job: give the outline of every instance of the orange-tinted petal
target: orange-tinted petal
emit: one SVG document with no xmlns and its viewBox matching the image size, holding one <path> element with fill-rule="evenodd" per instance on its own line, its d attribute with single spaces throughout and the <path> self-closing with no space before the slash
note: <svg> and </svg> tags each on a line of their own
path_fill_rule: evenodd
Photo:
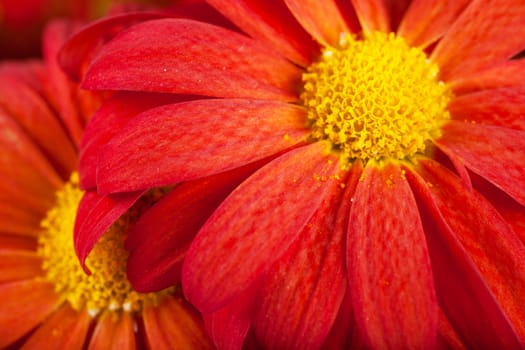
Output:
<svg viewBox="0 0 525 350">
<path fill-rule="evenodd" d="M 204 326 L 202 322 L 196 315 L 194 311 L 180 299 L 170 296 L 162 300 L 158 306 L 147 305 L 143 312 L 143 316 L 146 336 L 148 344 L 151 349 L 165 350 L 174 349 L 193 349 L 197 350 L 206 349 L 213 349 L 212 345 L 204 330 Z"/>
<path fill-rule="evenodd" d="M 474 75 L 478 72 L 504 62 L 525 48 L 525 2 L 521 0 L 474 0 L 454 23 L 433 52 L 431 58 L 439 64 L 441 80 L 452 81 L 466 75 Z"/>
<path fill-rule="evenodd" d="M 414 0 L 411 3 L 404 18 L 401 23 L 397 34 L 403 37 L 410 46 L 425 47 L 431 44 L 443 36 L 458 16 L 465 8 L 471 0 L 456 0 L 452 1 L 434 0 Z"/>
<path fill-rule="evenodd" d="M 369 347 L 374 348 L 419 348 L 426 349 L 435 346 L 437 331 L 438 311 L 431 268 L 423 228 L 415 199 L 409 186 L 401 171 L 396 165 L 388 164 L 381 168 L 375 165 L 367 165 L 356 190 L 349 218 L 347 249 L 347 260 L 350 294 L 352 298 L 357 324 Z"/>
<path fill-rule="evenodd" d="M 11 250 L 0 248 L 0 283 L 8 282 L 36 277 L 42 275 L 42 268 L 41 270 L 42 260 L 35 252 L 19 250 Z"/>
<path fill-rule="evenodd" d="M 289 250 L 268 272 L 257 302 L 258 308 L 254 321 L 255 335 L 264 349 L 318 349 L 323 343 L 331 329 L 346 291 L 347 280 L 345 274 L 343 244 L 346 230 L 345 219 L 336 224 L 336 215 L 342 200 L 343 190 L 340 186 L 331 187 L 328 194 Z M 351 194 L 347 192 L 348 196 L 344 199 L 349 202 Z"/>
<path fill-rule="evenodd" d="M 329 45 L 337 47 L 339 44 L 340 34 L 346 32 L 350 31 L 345 22 L 338 8 L 336 0 L 325 0 L 321 2 L 316 0 L 284 0 L 286 4 L 299 23 L 320 43 L 324 45 Z"/>
<path fill-rule="evenodd" d="M 327 152 L 323 143 L 317 143 L 290 151 L 269 163 L 255 173 L 239 186 L 219 207 L 202 228 L 189 249 L 183 267 L 183 285 L 187 298 L 203 312 L 213 312 L 240 293 L 271 267 L 274 261 L 284 254 L 298 236 L 310 218 L 333 186 L 339 186 L 339 182 L 332 177 L 337 176 L 338 164 L 323 153 Z"/>
<path fill-rule="evenodd" d="M 443 137 L 436 141 L 437 145 L 448 149 L 454 153 L 468 168 L 485 178 L 510 195 L 523 205 L 525 205 L 525 169 L 523 165 L 525 160 L 525 131 L 504 128 L 496 126 L 473 124 L 456 121 L 452 121 L 443 127 Z"/>
<path fill-rule="evenodd" d="M 206 23 L 182 19 L 164 19 L 140 23 L 120 33 L 118 37 L 107 44 L 90 65 L 82 86 L 89 89 L 110 90 L 123 90 L 179 93 L 220 97 L 235 97 L 273 99 L 291 101 L 297 100 L 297 86 L 300 81 L 300 70 L 290 62 L 276 54 L 265 46 L 236 32 Z"/>
<path fill-rule="evenodd" d="M 135 341 L 134 321 L 128 312 L 117 313 L 109 312 L 104 314 L 98 319 L 90 341 L 88 349 L 93 350 L 103 349 L 106 350 L 132 350 L 137 349 L 136 339 Z"/>
<path fill-rule="evenodd" d="M 301 65 L 306 66 L 314 59 L 319 50 L 318 47 L 301 26 L 290 13 L 282 1 L 269 0 L 265 1 L 255 0 L 235 0 L 231 1 L 223 0 L 209 0 L 211 4 L 244 31 L 252 37 L 262 41 L 274 48 L 284 56 Z"/>
<path fill-rule="evenodd" d="M 520 86 L 516 87 L 485 90 L 459 96 L 453 99 L 449 105 L 448 109 L 454 119 L 462 121 L 493 125 L 525 131 L 525 94 L 525 86 Z"/>
<path fill-rule="evenodd" d="M 32 334 L 22 348 L 24 350 L 37 350 L 42 349 L 43 345 L 50 349 L 82 350 L 86 341 L 86 337 L 91 320 L 91 317 L 85 312 L 78 312 L 72 309 L 67 302 L 61 308 L 54 313 Z"/>
<path fill-rule="evenodd" d="M 0 173 L 0 187 L 15 187 L 10 192 L 16 191 L 29 197 L 30 195 L 40 202 L 39 209 L 48 208 L 54 203 L 54 190 L 61 187 L 62 181 L 49 162 L 39 148 L 16 122 L 0 107 L 0 149 L 2 149 L 2 157 L 0 157 L 0 168 L 3 170 Z M 5 198 L 9 200 L 17 200 L 14 198 Z"/>
<path fill-rule="evenodd" d="M 308 134 L 304 124 L 306 119 L 305 110 L 298 106 L 275 101 L 208 99 L 163 106 L 146 111 L 129 122 L 102 150 L 99 161 L 97 189 L 99 193 L 120 192 L 162 186 L 211 175 L 231 169 L 271 156 L 300 142 Z"/>
<path fill-rule="evenodd" d="M 482 347 L 511 349 L 520 348 L 525 338 L 525 326 L 522 321 L 525 317 L 522 302 L 525 291 L 525 248 L 508 224 L 487 201 L 476 192 L 465 188 L 457 177 L 441 165 L 431 160 L 420 159 L 417 171 L 419 175 L 414 174 L 411 169 L 407 169 L 407 177 L 420 202 L 432 264 L 438 299 L 446 315 L 459 335 L 472 348 Z"/>
<path fill-rule="evenodd" d="M 74 168 L 77 162 L 76 151 L 67 134 L 62 126 L 59 118 L 51 108 L 46 100 L 36 91 L 17 76 L 0 76 L 0 113 L 6 113 L 31 140 L 39 149 L 41 153 L 50 159 L 49 163 L 56 167 L 59 174 L 65 177 L 69 175 Z"/>
<path fill-rule="evenodd" d="M 40 230 L 40 222 L 46 212 L 43 209 L 41 213 L 36 212 L 31 208 L 27 208 L 27 203 L 21 202 L 23 203 L 18 202 L 16 196 L 10 197 L 8 190 L 2 192 L 3 188 L 2 184 L 0 184 L 0 232 L 12 234 L 36 237 Z M 12 187 L 11 188 L 16 191 L 16 188 Z M 3 185 L 10 185 L 5 183 Z"/>
<path fill-rule="evenodd" d="M 451 83 L 451 87 L 456 94 L 463 94 L 468 92 L 489 89 L 518 86 L 523 84 L 523 73 L 525 70 L 525 59 L 521 59 L 517 60 L 511 60 L 498 65 L 493 66 L 484 70 L 480 71 L 475 74 L 468 74 L 458 77 Z"/>
<path fill-rule="evenodd" d="M 37 245 L 37 241 L 35 238 L 18 235 L 7 234 L 3 232 L 0 235 L 0 249 L 11 250 L 34 251 L 36 251 Z"/>
<path fill-rule="evenodd" d="M 387 5 L 386 6 L 385 0 L 351 0 L 356 12 L 358 18 L 364 31 L 367 33 L 374 31 L 390 32 L 390 22 Z"/>
<path fill-rule="evenodd" d="M 0 285 L 0 348 L 3 348 L 22 337 L 41 322 L 52 312 L 57 308 L 60 302 L 59 297 L 55 292 L 52 285 L 42 280 L 34 280 L 19 281 Z"/>
</svg>

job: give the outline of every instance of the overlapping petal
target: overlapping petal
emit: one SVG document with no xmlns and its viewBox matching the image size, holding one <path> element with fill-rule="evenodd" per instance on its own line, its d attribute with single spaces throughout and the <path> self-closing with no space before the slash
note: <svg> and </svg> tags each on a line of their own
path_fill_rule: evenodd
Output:
<svg viewBox="0 0 525 350">
<path fill-rule="evenodd" d="M 268 0 L 269 1 L 249 0 L 236 0 L 232 1 L 222 0 L 210 0 L 209 3 L 226 16 L 245 32 L 254 38 L 260 40 L 294 62 L 304 66 L 308 65 L 315 57 L 318 47 L 290 13 L 282 1 Z"/>
<path fill-rule="evenodd" d="M 388 15 L 388 9 L 385 0 L 351 0 L 361 25 L 365 33 L 376 31 L 388 32 L 390 29 L 390 19 Z"/>
<path fill-rule="evenodd" d="M 485 90 L 459 96 L 452 100 L 448 108 L 453 118 L 457 120 L 498 126 L 525 131 L 525 101 L 525 85 L 517 87 Z"/>
<path fill-rule="evenodd" d="M 95 192 L 86 192 L 80 202 L 75 223 L 74 234 L 74 243 L 76 252 L 81 264 L 86 270 L 85 260 L 96 243 L 99 239 L 120 216 L 121 216 L 142 196 L 143 191 L 118 194 L 100 195 Z"/>
<path fill-rule="evenodd" d="M 473 91 L 488 89 L 493 89 L 507 87 L 511 87 L 523 85 L 522 75 L 525 70 L 525 58 L 508 61 L 498 65 L 495 65 L 474 74 L 467 74 L 462 76 L 458 76 L 450 85 L 456 94 L 461 94 Z"/>
<path fill-rule="evenodd" d="M 89 345 L 89 349 L 113 349 L 132 350 L 137 349 L 133 320 L 129 313 L 123 313 L 119 315 L 110 313 L 104 313 L 98 320 L 96 325 Z"/>
<path fill-rule="evenodd" d="M 422 204 L 421 211 L 427 220 L 424 220 L 435 279 L 438 298 L 447 316 L 457 330 L 470 346 L 487 346 L 491 348 L 519 348 L 524 336 L 523 323 L 519 321 L 524 319 L 523 310 L 520 305 L 523 297 L 525 278 L 525 248 L 509 226 L 490 204 L 476 193 L 466 189 L 442 166 L 430 160 L 421 161 L 422 166 L 418 170 L 419 176 L 415 176 L 407 169 L 410 182 Z"/>
<path fill-rule="evenodd" d="M 298 106 L 270 101 L 218 99 L 214 100 L 201 100 L 164 106 L 146 111 L 132 120 L 105 146 L 100 155 L 97 186 L 100 193 L 135 190 L 172 184 L 218 173 L 276 154 L 301 142 L 306 135 L 305 122 L 305 111 Z M 213 132 L 218 128 L 224 132 Z"/>
<path fill-rule="evenodd" d="M 140 23 L 122 32 L 103 48 L 90 65 L 82 86 L 89 89 L 116 90 L 135 90 L 178 93 L 219 97 L 235 97 L 260 98 L 292 101 L 297 99 L 296 87 L 300 78 L 300 73 L 297 67 L 268 48 L 243 35 L 211 24 L 183 19 L 164 19 Z"/>
<path fill-rule="evenodd" d="M 347 253 L 348 275 L 351 295 L 357 322 L 368 346 L 375 348 L 432 348 L 436 340 L 438 311 L 434 288 L 433 279 L 423 228 L 415 200 L 409 186 L 400 169 L 392 164 L 386 164 L 383 169 L 371 164 L 366 167 L 362 176 L 363 180 L 357 186 L 350 214 L 348 230 Z M 424 324 L 419 321 L 425 319 Z"/>
<path fill-rule="evenodd" d="M 160 302 L 158 307 L 151 305 L 146 305 L 143 313 L 144 325 L 146 332 L 147 342 L 150 348 L 155 349 L 174 349 L 176 348 L 201 350 L 213 348 L 203 330 L 202 322 L 196 317 L 191 308 L 181 300 L 173 297 L 166 297 Z"/>
<path fill-rule="evenodd" d="M 190 97 L 171 94 L 160 94 L 128 93 L 124 92 L 118 93 L 106 100 L 99 110 L 93 115 L 83 134 L 81 145 L 78 168 L 80 175 L 80 183 L 81 187 L 86 189 L 96 187 L 96 175 L 98 158 L 102 148 L 111 138 L 117 134 L 120 130 L 131 118 L 148 109 L 167 104 L 179 102 Z"/>
<path fill-rule="evenodd" d="M 307 0 L 303 1 L 297 0 L 284 0 L 286 4 L 299 23 L 320 43 L 324 45 L 330 45 L 334 47 L 338 45 L 341 33 L 350 32 L 342 15 L 338 8 L 337 1 L 333 0 L 326 0 L 322 2 L 314 0 Z M 330 22 L 325 19 L 330 17 Z"/>
<path fill-rule="evenodd" d="M 525 48 L 525 3 L 521 0 L 474 0 L 451 26 L 447 33 L 431 54 L 431 58 L 439 64 L 441 79 L 445 81 L 453 81 L 458 78 L 478 72 L 504 62 L 521 51 Z"/>
<path fill-rule="evenodd" d="M 490 181 L 503 190 L 523 205 L 525 205 L 525 168 L 523 164 L 525 157 L 525 132 L 496 126 L 474 124 L 456 121 L 452 121 L 443 127 L 443 137 L 435 142 L 439 145 L 449 149 L 470 169 Z"/>
<path fill-rule="evenodd" d="M 458 0 L 454 1 L 432 0 L 415 0 L 411 2 L 398 31 L 398 35 L 402 36 L 410 46 L 426 47 L 438 40 L 446 33 L 450 26 L 457 18 L 460 13 L 464 10 L 471 0 Z"/>
<path fill-rule="evenodd" d="M 72 309 L 69 304 L 64 304 L 40 325 L 24 344 L 25 349 L 39 349 L 44 343 L 48 348 L 59 349 L 81 349 L 85 341 L 88 331 L 90 325 L 91 319 L 87 312 L 78 312 Z"/>
<path fill-rule="evenodd" d="M 318 349 L 329 333 L 337 314 L 346 290 L 346 282 L 344 264 L 343 242 L 345 229 L 341 223 L 336 227 L 336 214 L 342 199 L 343 189 L 339 186 L 329 187 L 329 192 L 288 251 L 267 273 L 254 322 L 254 326 L 258 343 L 269 349 Z"/>
<path fill-rule="evenodd" d="M 210 314 L 205 314 L 204 317 L 207 330 L 215 345 L 218 349 L 229 350 L 234 350 L 241 349 L 246 343 L 246 338 L 250 328 L 257 304 L 257 300 L 260 296 L 259 290 L 263 286 L 258 281 L 255 282 L 233 301 L 222 308 Z"/>
<path fill-rule="evenodd" d="M 183 183 L 175 188 L 141 216 L 128 232 L 126 247 L 130 252 L 128 260 L 128 277 L 134 288 L 139 291 L 144 292 L 159 290 L 180 283 L 181 270 L 182 264 L 186 251 L 195 235 L 206 220 L 231 191 L 268 160 L 263 160 L 221 174 Z"/>
<path fill-rule="evenodd" d="M 325 145 L 313 144 L 289 152 L 263 167 L 237 188 L 212 215 L 200 231 L 190 247 L 183 268 L 183 285 L 187 298 L 205 313 L 215 311 L 237 295 L 261 274 L 268 270 L 269 266 L 284 253 L 297 237 L 332 187 L 340 185 L 334 177 L 337 173 L 338 164 L 323 154 Z M 216 270 L 205 268 L 217 261 L 222 261 Z M 281 203 L 295 203 L 292 207 Z M 225 257 L 224 252 L 229 252 Z M 251 256 L 247 261 L 246 256 Z"/>
<path fill-rule="evenodd" d="M 2 313 L 0 313 L 0 347 L 4 348 L 27 333 L 35 327 L 57 308 L 60 302 L 59 297 L 55 292 L 52 285 L 44 281 L 31 279 L 4 284 L 0 285 L 0 300 L 2 300 Z M 24 315 L 23 319 L 20 315 Z"/>
</svg>

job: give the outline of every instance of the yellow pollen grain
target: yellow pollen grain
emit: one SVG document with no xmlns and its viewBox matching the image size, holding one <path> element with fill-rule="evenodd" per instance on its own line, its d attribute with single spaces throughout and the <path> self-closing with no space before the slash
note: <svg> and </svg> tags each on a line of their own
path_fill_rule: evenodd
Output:
<svg viewBox="0 0 525 350">
<path fill-rule="evenodd" d="M 303 90 L 301 94 L 301 100 L 307 111 L 312 140 L 328 140 L 332 148 L 349 161 L 356 160 L 403 159 L 419 153 L 424 153 L 428 143 L 441 135 L 440 129 L 450 118 L 447 107 L 452 95 L 448 86 L 438 80 L 438 66 L 430 61 L 422 50 L 409 47 L 401 37 L 397 37 L 392 33 L 388 34 L 375 32 L 360 40 L 349 34 L 342 35 L 339 48 L 325 47 L 320 59 L 308 67 L 303 76 Z"/>
<path fill-rule="evenodd" d="M 167 290 L 156 293 L 139 293 L 133 290 L 126 276 L 126 265 L 128 254 L 124 248 L 123 243 L 127 229 L 133 217 L 126 214 L 117 221 L 99 240 L 86 260 L 86 264 L 90 271 L 90 275 L 85 274 L 79 263 L 74 250 L 73 231 L 77 208 L 83 194 L 78 185 L 78 173 L 73 173 L 69 181 L 56 195 L 56 204 L 47 214 L 41 223 L 42 231 L 39 237 L 38 253 L 43 259 L 43 269 L 45 273 L 45 278 L 54 284 L 56 292 L 64 297 L 76 311 L 85 310 L 93 317 L 102 311 L 123 312 L 139 312 L 146 303 L 157 304 L 160 298 L 171 291 Z"/>
</svg>

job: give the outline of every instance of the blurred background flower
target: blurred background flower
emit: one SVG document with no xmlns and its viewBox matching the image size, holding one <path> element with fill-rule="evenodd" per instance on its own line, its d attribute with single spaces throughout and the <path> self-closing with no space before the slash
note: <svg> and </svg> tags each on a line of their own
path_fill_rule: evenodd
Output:
<svg viewBox="0 0 525 350">
<path fill-rule="evenodd" d="M 183 298 L 178 285 L 160 292 L 143 294 L 134 291 L 126 278 L 127 253 L 122 246 L 127 230 L 134 220 L 134 211 L 124 216 L 108 230 L 107 238 L 97 245 L 87 264 L 91 274 L 87 275 L 82 269 L 75 255 L 73 240 L 73 228 L 78 204 L 83 193 L 78 186 L 77 161 L 78 144 L 87 121 L 100 104 L 102 96 L 81 90 L 62 73 L 56 62 L 56 52 L 70 33 L 77 27 L 69 22 L 53 22 L 46 27 L 43 49 L 45 60 L 19 61 L 7 61 L 0 63 L 0 297 L 0 348 L 51 349 L 137 349 L 141 348 L 162 349 L 186 348 L 191 349 L 209 349 L 211 345 L 198 314 Z M 140 212 L 141 208 L 136 205 L 132 210 Z M 148 200 L 155 201 L 152 194 Z"/>
<path fill-rule="evenodd" d="M 64 17 L 83 21 L 91 20 L 101 17 L 111 11 L 120 11 L 139 7 L 144 8 L 159 6 L 167 6 L 173 4 L 176 0 L 81 0 L 73 1 L 51 0 L 0 0 L 0 59 L 28 57 L 38 57 L 41 53 L 41 36 L 46 23 L 53 18 Z"/>
</svg>

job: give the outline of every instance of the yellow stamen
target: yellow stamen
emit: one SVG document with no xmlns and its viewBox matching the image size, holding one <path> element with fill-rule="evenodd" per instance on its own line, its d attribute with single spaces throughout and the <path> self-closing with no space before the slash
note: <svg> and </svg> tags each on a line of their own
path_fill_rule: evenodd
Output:
<svg viewBox="0 0 525 350">
<path fill-rule="evenodd" d="M 133 290 L 126 276 L 126 265 L 128 254 L 123 247 L 123 243 L 128 226 L 134 218 L 132 214 L 126 214 L 117 221 L 103 236 L 97 243 L 85 262 L 92 275 L 86 275 L 80 265 L 74 251 L 73 240 L 73 231 L 77 208 L 83 193 L 78 186 L 78 173 L 73 173 L 70 180 L 57 194 L 56 205 L 49 211 L 41 224 L 43 230 L 39 237 L 39 244 L 38 253 L 43 259 L 43 269 L 46 274 L 45 278 L 54 284 L 56 292 L 60 294 L 78 311 L 85 309 L 90 315 L 94 316 L 103 311 L 128 312 L 140 311 L 145 303 L 157 303 L 161 296 L 171 291 L 167 290 L 161 292 L 142 294 Z"/>
<path fill-rule="evenodd" d="M 367 161 L 373 159 L 377 160 L 385 158 L 402 159 L 424 152 L 429 141 L 442 135 L 440 129 L 450 118 L 447 107 L 452 94 L 446 85 L 438 80 L 438 66 L 430 62 L 423 51 L 408 46 L 403 39 L 392 34 L 374 32 L 361 41 L 348 34 L 342 36 L 339 48 L 326 47 L 320 59 L 308 67 L 303 76 L 304 87 L 301 96 L 302 104 L 307 108 L 311 137 L 315 140 L 328 140 L 332 150 L 340 152 L 341 156 L 350 161 L 357 159 Z"/>
</svg>

